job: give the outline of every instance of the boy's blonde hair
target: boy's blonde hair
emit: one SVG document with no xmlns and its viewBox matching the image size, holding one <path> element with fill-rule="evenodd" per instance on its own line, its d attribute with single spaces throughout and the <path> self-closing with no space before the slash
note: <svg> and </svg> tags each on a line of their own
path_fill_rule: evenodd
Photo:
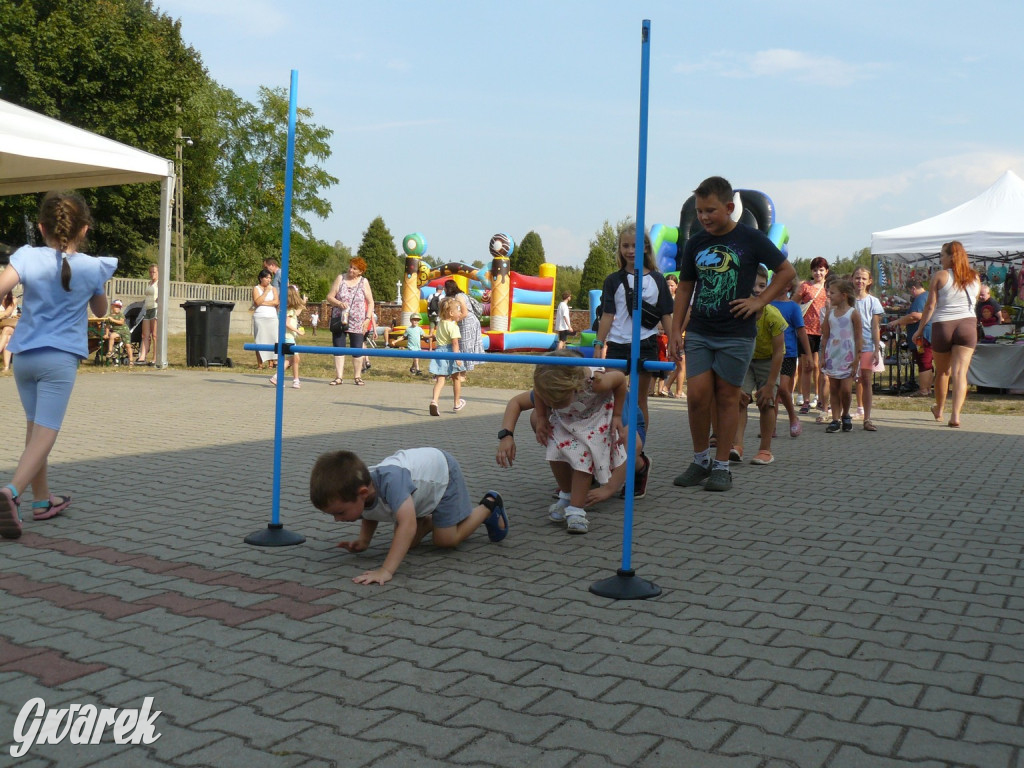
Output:
<svg viewBox="0 0 1024 768">
<path fill-rule="evenodd" d="M 535 367 L 534 374 L 534 390 L 548 405 L 555 404 L 563 404 L 573 396 L 584 384 L 587 374 L 583 366 L 554 365 L 540 364 Z M 551 357 L 569 357 L 582 358 L 580 354 L 571 350 L 556 350 L 545 355 Z"/>
<path fill-rule="evenodd" d="M 367 465 L 353 452 L 341 450 L 322 454 L 315 463 L 310 476 L 310 502 L 318 509 L 323 510 L 335 499 L 348 502 L 356 500 L 360 488 L 372 485 Z"/>
</svg>

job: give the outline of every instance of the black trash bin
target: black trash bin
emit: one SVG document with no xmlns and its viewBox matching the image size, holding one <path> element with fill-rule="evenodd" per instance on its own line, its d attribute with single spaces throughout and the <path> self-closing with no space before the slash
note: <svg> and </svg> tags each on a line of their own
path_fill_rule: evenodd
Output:
<svg viewBox="0 0 1024 768">
<path fill-rule="evenodd" d="M 208 367 L 215 365 L 233 367 L 233 363 L 227 355 L 231 313 L 234 307 L 234 302 L 207 300 L 190 300 L 180 305 L 186 312 L 186 364 L 190 367 Z"/>
</svg>

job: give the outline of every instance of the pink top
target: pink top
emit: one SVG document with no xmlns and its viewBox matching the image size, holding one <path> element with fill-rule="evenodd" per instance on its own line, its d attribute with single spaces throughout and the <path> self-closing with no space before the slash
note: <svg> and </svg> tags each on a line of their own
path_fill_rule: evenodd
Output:
<svg viewBox="0 0 1024 768">
<path fill-rule="evenodd" d="M 819 287 L 809 282 L 803 282 L 795 299 L 801 305 L 812 302 L 804 313 L 805 330 L 808 335 L 821 335 L 822 331 L 821 324 L 822 310 L 827 300 L 827 293 L 823 282 Z"/>
</svg>

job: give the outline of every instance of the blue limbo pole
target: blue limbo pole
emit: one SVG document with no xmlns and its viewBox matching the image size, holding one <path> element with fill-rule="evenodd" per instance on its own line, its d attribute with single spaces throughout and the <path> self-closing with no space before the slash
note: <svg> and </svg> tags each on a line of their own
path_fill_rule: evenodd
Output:
<svg viewBox="0 0 1024 768">
<path fill-rule="evenodd" d="M 615 576 L 593 583 L 590 588 L 591 593 L 615 599 L 644 599 L 660 595 L 661 589 L 651 582 L 637 577 L 631 566 L 631 547 L 634 501 L 639 375 L 638 359 L 639 353 L 643 288 L 645 201 L 647 154 L 650 45 L 650 20 L 642 20 L 642 40 L 637 198 L 635 267 L 632 315 L 632 339 L 630 357 L 631 370 L 634 374 L 627 398 L 628 425 L 627 456 L 622 555 L 621 565 Z"/>
<path fill-rule="evenodd" d="M 272 506 L 271 519 L 267 529 L 255 532 L 245 537 L 244 541 L 250 545 L 263 546 L 283 546 L 299 544 L 305 541 L 305 536 L 285 530 L 280 522 L 281 472 L 281 460 L 283 425 L 284 356 L 282 352 L 286 328 L 286 316 L 285 303 L 279 309 L 278 342 L 274 348 L 278 355 L 275 415 Z M 297 90 L 298 70 L 291 70 L 290 91 L 282 233 L 281 292 L 286 300 L 289 283 L 289 261 L 295 139 L 297 116 Z"/>
</svg>

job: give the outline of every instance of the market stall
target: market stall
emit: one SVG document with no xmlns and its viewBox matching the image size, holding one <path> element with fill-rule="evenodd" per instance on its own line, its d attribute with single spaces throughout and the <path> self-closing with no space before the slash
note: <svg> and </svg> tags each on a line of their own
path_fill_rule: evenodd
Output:
<svg viewBox="0 0 1024 768">
<path fill-rule="evenodd" d="M 918 276 L 925 279 L 939 267 L 939 252 L 944 243 L 958 239 L 972 258 L 973 265 L 987 277 L 989 282 L 1007 305 L 1024 300 L 1024 180 L 1008 169 L 995 183 L 975 198 L 942 214 L 900 227 L 872 234 L 871 250 L 878 284 L 885 290 L 901 290 L 907 277 Z M 1013 343 L 1021 328 L 1016 326 L 1002 338 L 1007 343 L 979 344 L 967 378 L 972 385 L 1001 389 L 1024 389 L 1024 341 Z"/>
</svg>

